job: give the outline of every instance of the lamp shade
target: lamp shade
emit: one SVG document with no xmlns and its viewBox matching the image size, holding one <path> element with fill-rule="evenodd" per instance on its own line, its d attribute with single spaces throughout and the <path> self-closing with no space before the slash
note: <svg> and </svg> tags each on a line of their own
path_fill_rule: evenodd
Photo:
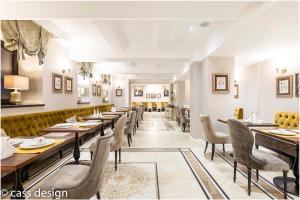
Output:
<svg viewBox="0 0 300 200">
<path fill-rule="evenodd" d="M 4 78 L 4 88 L 9 89 L 27 90 L 29 89 L 29 79 L 26 77 L 24 77 L 16 75 L 5 75 Z"/>
</svg>

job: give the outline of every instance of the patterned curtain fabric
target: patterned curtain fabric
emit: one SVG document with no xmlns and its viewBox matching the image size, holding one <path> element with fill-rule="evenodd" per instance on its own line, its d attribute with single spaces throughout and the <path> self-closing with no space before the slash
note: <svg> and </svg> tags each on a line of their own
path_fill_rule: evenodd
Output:
<svg viewBox="0 0 300 200">
<path fill-rule="evenodd" d="M 25 53 L 30 56 L 38 56 L 40 65 L 44 63 L 45 56 L 47 49 L 47 45 L 51 34 L 43 28 L 37 24 L 30 20 L 1 20 L 1 26 L 4 42 L 4 47 L 11 51 L 18 50 L 18 59 L 23 58 L 21 59 L 25 59 L 24 54 Z"/>
</svg>

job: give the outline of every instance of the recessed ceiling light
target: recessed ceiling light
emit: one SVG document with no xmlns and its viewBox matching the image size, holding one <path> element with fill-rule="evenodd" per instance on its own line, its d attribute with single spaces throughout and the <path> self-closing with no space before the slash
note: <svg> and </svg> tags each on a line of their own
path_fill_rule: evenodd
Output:
<svg viewBox="0 0 300 200">
<path fill-rule="evenodd" d="M 208 22 L 204 22 L 200 24 L 200 27 L 204 28 L 209 26 L 211 24 Z"/>
<path fill-rule="evenodd" d="M 194 27 L 192 26 L 190 27 L 189 28 L 190 33 L 191 32 L 194 31 Z"/>
</svg>

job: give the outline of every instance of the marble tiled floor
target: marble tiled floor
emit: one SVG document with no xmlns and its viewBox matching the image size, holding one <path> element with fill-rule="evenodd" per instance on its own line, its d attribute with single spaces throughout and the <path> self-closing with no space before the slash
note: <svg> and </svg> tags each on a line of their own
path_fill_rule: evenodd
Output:
<svg viewBox="0 0 300 200">
<path fill-rule="evenodd" d="M 252 192 L 250 197 L 247 193 L 247 177 L 243 175 L 241 166 L 241 170 L 237 175 L 237 180 L 235 184 L 232 179 L 233 173 L 230 157 L 221 151 L 221 146 L 216 146 L 217 152 L 213 161 L 210 160 L 210 147 L 205 155 L 203 154 L 204 148 L 204 142 L 200 139 L 193 139 L 188 132 L 183 133 L 175 121 L 169 121 L 174 129 L 170 128 L 170 125 L 166 126 L 164 114 L 155 112 L 149 113 L 146 112 L 137 132 L 133 137 L 133 143 L 129 149 L 125 139 L 122 155 L 122 162 L 155 162 L 157 166 L 159 193 L 161 199 L 202 199 L 213 198 L 219 195 L 225 199 L 281 199 L 283 194 L 272 185 L 272 179 L 276 176 L 281 176 L 280 172 L 276 173 L 272 172 L 260 172 L 261 179 L 257 182 L 253 173 Z M 48 173 L 67 158 L 65 158 L 25 184 L 25 188 L 39 180 L 42 176 Z M 94 138 L 81 146 L 82 150 L 82 154 L 81 159 L 89 159 L 88 147 L 94 140 Z M 114 159 L 114 154 L 111 153 L 109 159 L 111 163 Z M 230 146 L 226 144 L 226 151 L 230 151 Z M 297 199 L 290 194 L 289 199 Z M 291 171 L 288 175 L 292 176 Z"/>
</svg>

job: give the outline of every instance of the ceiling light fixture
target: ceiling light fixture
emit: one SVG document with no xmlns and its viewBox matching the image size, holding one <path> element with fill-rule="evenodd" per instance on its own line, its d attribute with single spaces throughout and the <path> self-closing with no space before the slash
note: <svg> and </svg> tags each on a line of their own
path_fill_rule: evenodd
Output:
<svg viewBox="0 0 300 200">
<path fill-rule="evenodd" d="M 194 31 L 194 27 L 192 25 L 190 28 L 189 26 L 189 31 L 192 32 Z"/>
<path fill-rule="evenodd" d="M 211 24 L 208 22 L 204 22 L 200 24 L 200 27 L 203 28 L 207 27 Z"/>
</svg>

